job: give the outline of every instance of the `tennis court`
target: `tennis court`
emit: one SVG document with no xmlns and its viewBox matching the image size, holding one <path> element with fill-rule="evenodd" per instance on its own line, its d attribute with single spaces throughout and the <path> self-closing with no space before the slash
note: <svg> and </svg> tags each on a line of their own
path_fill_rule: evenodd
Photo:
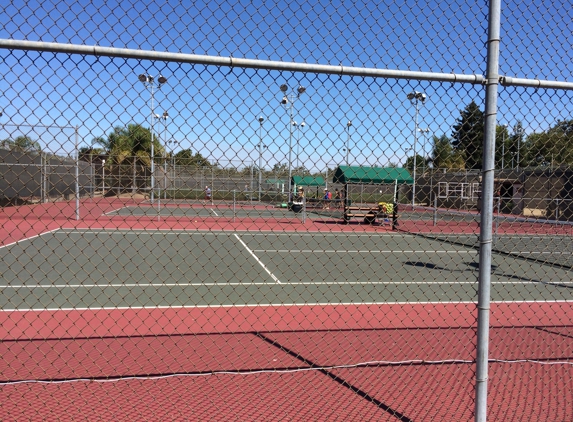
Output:
<svg viewBox="0 0 573 422">
<path fill-rule="evenodd" d="M 478 258 L 476 237 L 459 235 L 448 238 L 397 234 L 277 233 L 258 233 L 221 231 L 87 230 L 56 230 L 0 248 L 3 297 L 1 305 L 3 309 L 45 309 L 111 307 L 253 305 L 372 303 L 432 301 L 474 301 L 477 293 Z M 516 236 L 504 248 L 510 256 L 498 255 L 493 258 L 492 300 L 504 301 L 572 299 L 573 287 L 570 267 L 550 264 L 559 261 L 570 263 L 571 256 L 552 238 Z M 525 251 L 526 245 L 533 245 L 541 250 Z M 522 257 L 533 258 L 529 265 L 523 265 Z M 556 248 L 552 251 L 545 245 L 550 239 Z"/>
<path fill-rule="evenodd" d="M 385 420 L 469 419 L 471 409 L 475 338 L 475 303 L 477 294 L 478 256 L 475 245 L 405 233 L 299 233 L 193 230 L 59 228 L 3 246 L 0 250 L 2 277 L 2 391 L 5 415 L 25 415 L 45 406 L 53 418 L 82 415 L 84 407 L 72 405 L 83 396 L 115 397 L 114 403 L 95 411 L 131 418 L 144 408 L 166 418 L 192 414 L 200 418 L 212 412 L 248 416 L 248 411 L 271 417 L 272 410 L 319 412 L 326 401 L 337 415 Z M 490 408 L 501 415 L 517 404 L 524 412 L 536 407 L 529 396 L 507 388 L 508 378 L 533 368 L 544 373 L 544 379 L 530 383 L 559 392 L 572 372 L 570 352 L 573 348 L 573 327 L 559 322 L 572 308 L 571 269 L 522 257 L 494 254 L 492 273 L 491 387 L 495 394 Z M 446 398 L 456 394 L 457 401 L 437 408 L 430 406 L 436 387 Z M 548 416 L 569 415 L 543 403 Z M 302 390 L 310 390 L 303 402 L 296 399 Z M 24 396 L 29 406 L 14 405 Z M 233 391 L 244 390 L 238 403 Z M 150 408 L 149 398 L 157 394 L 158 398 Z M 285 397 L 276 403 L 271 395 Z M 175 396 L 159 394 L 169 389 Z"/>
</svg>

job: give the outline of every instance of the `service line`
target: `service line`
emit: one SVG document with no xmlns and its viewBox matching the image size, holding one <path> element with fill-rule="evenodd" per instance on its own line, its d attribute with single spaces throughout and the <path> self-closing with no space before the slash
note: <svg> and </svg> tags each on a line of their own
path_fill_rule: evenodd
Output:
<svg viewBox="0 0 573 422">
<path fill-rule="evenodd" d="M 237 239 L 251 255 L 271 277 L 276 283 L 281 284 L 283 283 L 273 274 L 267 268 L 259 259 L 255 254 L 242 240 L 237 234 L 233 234 Z"/>
</svg>

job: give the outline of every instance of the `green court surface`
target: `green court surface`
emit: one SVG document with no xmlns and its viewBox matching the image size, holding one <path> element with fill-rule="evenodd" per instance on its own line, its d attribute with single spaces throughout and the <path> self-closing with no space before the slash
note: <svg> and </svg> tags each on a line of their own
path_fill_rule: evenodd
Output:
<svg viewBox="0 0 573 422">
<path fill-rule="evenodd" d="M 105 215 L 110 216 L 140 216 L 153 217 L 160 216 L 165 217 L 210 218 L 235 218 L 239 219 L 244 218 L 282 219 L 302 219 L 302 213 L 295 213 L 285 208 L 281 208 L 269 205 L 249 206 L 238 206 L 233 208 L 232 204 L 218 204 L 214 205 L 197 203 L 195 206 L 157 203 L 153 205 L 149 204 L 141 204 L 137 206 L 128 206 L 115 209 L 111 211 L 106 211 Z M 316 219 L 333 218 L 342 219 L 342 212 L 339 210 L 324 210 L 321 208 L 308 208 L 306 215 L 307 218 Z"/>
<path fill-rule="evenodd" d="M 476 248 L 408 234 L 304 233 L 259 233 L 234 231 L 56 230 L 0 248 L 0 305 L 3 310 L 184 306 L 248 305 L 259 304 L 313 304 L 475 301 L 477 297 L 478 257 Z M 491 299 L 495 301 L 573 300 L 572 270 L 518 257 L 493 254 Z"/>
</svg>

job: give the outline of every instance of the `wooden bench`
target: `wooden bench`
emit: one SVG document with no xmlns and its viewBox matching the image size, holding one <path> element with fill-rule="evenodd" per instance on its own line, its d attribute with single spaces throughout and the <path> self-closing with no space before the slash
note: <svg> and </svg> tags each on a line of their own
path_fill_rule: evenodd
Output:
<svg viewBox="0 0 573 422">
<path fill-rule="evenodd" d="M 364 222 L 370 224 L 375 223 L 377 218 L 388 218 L 388 214 L 382 211 L 382 209 L 380 206 L 366 205 L 364 206 L 345 206 L 344 211 L 343 218 L 345 223 L 348 223 L 351 218 L 364 218 Z"/>
</svg>

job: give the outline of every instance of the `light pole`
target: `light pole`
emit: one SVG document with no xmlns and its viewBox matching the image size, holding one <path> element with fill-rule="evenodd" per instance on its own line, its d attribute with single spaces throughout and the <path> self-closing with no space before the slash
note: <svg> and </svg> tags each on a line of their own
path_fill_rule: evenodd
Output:
<svg viewBox="0 0 573 422">
<path fill-rule="evenodd" d="M 297 89 L 297 94 L 292 93 L 287 95 L 288 87 L 286 84 L 282 84 L 280 87 L 281 92 L 284 94 L 281 104 L 290 109 L 289 120 L 289 151 L 288 166 L 289 170 L 288 181 L 288 201 L 290 202 L 292 199 L 292 191 L 291 193 L 292 186 L 291 182 L 292 174 L 292 133 L 293 111 L 294 102 L 306 91 L 306 87 L 300 86 Z"/>
<path fill-rule="evenodd" d="M 164 155 L 164 198 L 166 202 L 167 178 L 167 162 L 166 158 L 167 150 L 167 121 L 169 117 L 168 112 L 164 111 L 162 115 L 155 114 L 157 115 L 154 116 L 158 119 L 162 119 L 164 124 L 164 144 L 165 148 Z"/>
<path fill-rule="evenodd" d="M 416 149 L 417 143 L 418 121 L 418 114 L 419 104 L 420 100 L 424 105 L 426 98 L 426 94 L 416 91 L 414 91 L 406 95 L 408 99 L 415 104 L 415 121 L 413 153 L 414 154 L 413 167 L 413 174 L 412 197 L 412 207 L 416 206 L 415 205 L 416 183 L 416 164 L 417 166 L 416 157 L 417 154 Z"/>
<path fill-rule="evenodd" d="M 173 140 L 168 141 L 171 151 L 170 155 L 171 157 L 171 164 L 170 162 L 171 168 L 171 180 L 170 184 L 172 189 L 172 196 L 174 196 L 175 192 L 175 179 L 176 175 L 175 168 L 175 163 L 174 150 L 176 146 L 177 142 L 177 141 Z"/>
<path fill-rule="evenodd" d="M 296 130 L 297 128 L 297 151 L 296 168 L 299 168 L 300 164 L 299 159 L 300 153 L 299 149 L 300 143 L 300 132 L 302 128 L 306 125 L 304 121 L 299 124 L 295 121 L 291 122 L 295 128 Z"/>
<path fill-rule="evenodd" d="M 426 136 L 430 131 L 430 129 L 429 128 L 421 129 L 423 128 L 418 128 L 418 131 L 421 133 L 425 134 L 424 137 L 424 142 L 422 150 L 423 152 L 423 160 L 424 158 L 423 167 L 423 173 L 425 173 L 427 157 L 426 159 L 426 144 L 427 140 Z"/>
<path fill-rule="evenodd" d="M 153 131 L 154 103 L 153 105 L 154 97 L 154 91 L 155 81 L 153 76 L 144 74 L 140 74 L 138 77 L 139 81 L 143 83 L 146 87 L 150 89 L 151 99 L 150 112 L 151 134 L 151 149 L 150 153 L 151 157 L 151 184 L 150 201 L 153 205 L 154 197 L 154 182 L 155 184 L 154 175 L 154 135 Z M 163 84 L 167 82 L 167 80 L 164 76 L 160 75 L 157 81 L 157 89 L 160 89 Z"/>
<path fill-rule="evenodd" d="M 262 128 L 264 119 L 265 118 L 261 115 L 258 120 L 260 124 L 259 137 L 259 184 L 258 182 L 259 187 L 258 192 L 259 190 L 258 200 L 261 201 L 262 191 L 262 152 L 264 145 L 263 146 L 262 135 Z"/>
<path fill-rule="evenodd" d="M 346 125 L 347 130 L 347 134 L 346 153 L 346 165 L 349 166 L 349 151 L 350 133 L 350 127 L 352 126 L 352 122 L 350 121 L 348 121 Z"/>
</svg>

